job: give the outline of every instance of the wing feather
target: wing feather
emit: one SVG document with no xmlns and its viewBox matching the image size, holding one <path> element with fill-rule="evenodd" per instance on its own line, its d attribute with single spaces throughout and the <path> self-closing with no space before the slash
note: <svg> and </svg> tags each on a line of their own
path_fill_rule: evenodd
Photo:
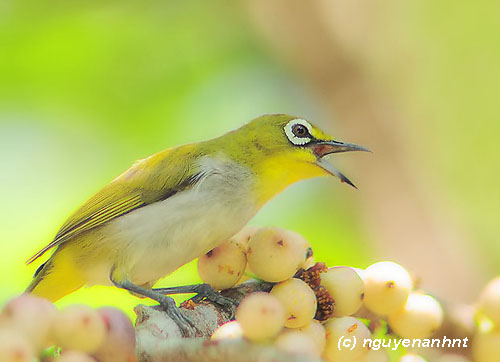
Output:
<svg viewBox="0 0 500 362">
<path fill-rule="evenodd" d="M 123 215 L 135 209 L 145 205 L 138 194 L 136 196 L 123 200 L 119 200 L 116 204 L 112 204 L 108 206 L 103 210 L 73 225 L 71 222 L 64 230 L 59 231 L 54 240 L 30 258 L 27 262 L 28 265 L 41 256 L 46 252 L 52 248 L 77 235 L 101 225 L 115 218 L 115 217 Z"/>
<path fill-rule="evenodd" d="M 103 225 L 114 219 L 146 205 L 166 199 L 176 193 L 190 187 L 199 181 L 196 170 L 192 161 L 196 156 L 189 145 L 164 151 L 137 162 L 130 168 L 110 183 L 78 209 L 64 224 L 50 243 L 31 257 L 26 263 L 30 264 L 49 250 L 60 245 L 76 236 Z"/>
</svg>

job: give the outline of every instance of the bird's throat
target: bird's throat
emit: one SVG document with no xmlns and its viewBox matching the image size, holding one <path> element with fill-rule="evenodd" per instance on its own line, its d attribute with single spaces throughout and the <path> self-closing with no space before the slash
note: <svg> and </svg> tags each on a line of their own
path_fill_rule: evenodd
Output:
<svg viewBox="0 0 500 362">
<path fill-rule="evenodd" d="M 310 160 L 299 160 L 291 161 L 288 155 L 269 157 L 259 165 L 256 170 L 256 176 L 255 193 L 258 205 L 261 207 L 271 199 L 293 183 L 306 179 L 315 177 L 328 175 L 328 173 Z"/>
</svg>

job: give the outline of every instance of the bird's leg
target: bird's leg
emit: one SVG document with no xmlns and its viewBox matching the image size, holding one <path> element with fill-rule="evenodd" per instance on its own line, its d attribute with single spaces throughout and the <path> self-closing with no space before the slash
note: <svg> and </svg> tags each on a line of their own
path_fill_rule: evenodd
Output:
<svg viewBox="0 0 500 362">
<path fill-rule="evenodd" d="M 196 296 L 192 298 L 193 301 L 198 302 L 205 298 L 223 307 L 227 310 L 232 312 L 237 304 L 235 301 L 222 295 L 211 287 L 209 284 L 197 284 L 191 285 L 166 288 L 156 288 L 152 290 L 164 295 L 196 293 Z"/>
<path fill-rule="evenodd" d="M 167 296 L 156 291 L 138 286 L 134 284 L 127 279 L 122 279 L 118 280 L 113 277 L 113 272 L 112 270 L 110 278 L 113 284 L 119 288 L 147 297 L 158 302 L 165 310 L 167 314 L 179 328 L 184 337 L 190 337 L 194 335 L 194 326 L 191 320 L 181 312 L 181 310 L 177 307 L 173 298 Z"/>
</svg>

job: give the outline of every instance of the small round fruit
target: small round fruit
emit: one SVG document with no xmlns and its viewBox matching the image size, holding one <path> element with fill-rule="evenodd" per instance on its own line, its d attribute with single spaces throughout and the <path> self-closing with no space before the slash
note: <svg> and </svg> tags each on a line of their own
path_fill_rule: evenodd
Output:
<svg viewBox="0 0 500 362">
<path fill-rule="evenodd" d="M 96 359 L 95 359 L 88 355 L 82 352 L 78 351 L 67 350 L 62 352 L 60 357 L 55 360 L 57 362 L 97 362 Z M 117 362 L 129 362 L 126 360 L 114 360 Z M 101 359 L 97 361 L 101 362 Z"/>
<path fill-rule="evenodd" d="M 388 355 L 386 350 L 381 348 L 376 350 L 372 349 L 365 355 L 361 361 L 362 362 L 390 362 L 389 355 Z"/>
<path fill-rule="evenodd" d="M 229 240 L 198 258 L 198 273 L 201 279 L 206 283 L 210 285 L 217 290 L 221 290 L 230 288 L 238 282 L 244 273 L 247 261 L 245 250 L 240 245 L 233 241 Z"/>
<path fill-rule="evenodd" d="M 277 298 L 267 293 L 261 292 L 257 292 L 249 295 L 242 300 L 236 311 L 236 319 L 240 325 L 244 334 L 249 340 L 256 341 L 264 341 L 274 338 L 281 330 L 284 326 L 285 320 L 285 312 L 283 306 Z"/>
<path fill-rule="evenodd" d="M 239 245 L 246 251 L 248 246 L 249 241 L 254 234 L 261 228 L 257 226 L 247 226 L 240 231 L 232 237 L 230 239 Z"/>
<path fill-rule="evenodd" d="M 273 282 L 279 282 L 291 278 L 305 261 L 306 256 L 307 242 L 303 237 L 296 233 L 278 228 L 261 228 L 252 236 L 249 242 L 247 252 L 247 257 L 250 268 L 258 277 L 266 281 Z"/>
<path fill-rule="evenodd" d="M 100 362 L 128 362 L 135 353 L 135 347 L 136 341 L 135 330 L 129 318 L 119 309 L 111 307 L 102 307 L 97 310 L 105 324 L 106 332 L 103 343 L 99 347 L 92 355 Z"/>
<path fill-rule="evenodd" d="M 285 310 L 286 318 L 285 327 L 290 328 L 296 328 L 303 327 L 310 323 L 315 316 L 317 305 L 316 297 L 314 291 L 302 280 L 296 278 L 292 278 L 286 281 L 276 284 L 269 293 L 279 299 Z"/>
<path fill-rule="evenodd" d="M 343 362 L 357 361 L 363 358 L 369 352 L 369 343 L 363 341 L 370 339 L 370 332 L 366 326 L 359 319 L 349 316 L 330 319 L 325 325 L 326 333 L 326 347 L 322 357 L 327 361 L 332 362 L 344 361 Z"/>
<path fill-rule="evenodd" d="M 500 277 L 498 277 L 489 282 L 482 292 L 479 298 L 478 308 L 495 324 L 493 325 L 500 327 Z"/>
<path fill-rule="evenodd" d="M 28 338 L 23 335 L 19 331 L 12 329 L 2 328 L 0 331 L 0 361 L 5 362 L 32 362 L 35 358 L 35 351 Z"/>
<path fill-rule="evenodd" d="M 276 339 L 274 343 L 276 348 L 287 353 L 295 355 L 302 355 L 307 356 L 314 359 L 318 358 L 320 354 L 314 341 L 307 335 L 303 333 L 296 331 L 292 330 L 288 330 L 284 333 L 281 333 Z"/>
<path fill-rule="evenodd" d="M 404 355 L 400 358 L 399 362 L 427 362 L 424 358 L 416 354 L 411 353 L 409 354 Z"/>
<path fill-rule="evenodd" d="M 321 323 L 314 319 L 309 324 L 296 330 L 308 335 L 315 343 L 317 349 L 321 355 L 325 349 L 326 341 L 326 334 L 325 329 Z"/>
<path fill-rule="evenodd" d="M 439 303 L 432 297 L 428 295 L 412 292 L 409 296 L 406 305 L 398 311 L 388 316 L 388 321 L 389 325 L 395 333 L 404 338 L 409 338 L 413 339 L 420 338 L 426 338 L 432 335 L 441 325 L 443 318 L 443 312 Z"/>
<path fill-rule="evenodd" d="M 474 362 L 497 362 L 500 354 L 500 333 L 495 331 L 487 333 L 477 333 L 473 340 L 472 348 L 473 354 L 473 358 Z"/>
<path fill-rule="evenodd" d="M 25 293 L 9 301 L 4 308 L 1 316 L 3 321 L 12 328 L 16 329 L 26 336 L 33 345 L 36 351 L 40 352 L 50 344 L 50 334 L 52 322 L 57 310 L 55 306 L 49 301 L 31 294 Z"/>
<path fill-rule="evenodd" d="M 239 339 L 243 337 L 243 331 L 240 325 L 237 321 L 232 321 L 225 323 L 217 328 L 213 333 L 211 337 L 211 340 L 235 339 Z"/>
<path fill-rule="evenodd" d="M 356 271 L 361 279 L 364 280 L 364 276 L 366 271 L 364 270 L 366 269 L 364 269 L 353 267 L 352 269 Z"/>
<path fill-rule="evenodd" d="M 57 345 L 64 349 L 76 350 L 88 353 L 93 353 L 98 349 L 105 339 L 106 328 L 103 320 L 97 311 L 85 305 L 70 305 L 56 313 L 53 324 L 54 337 Z"/>
<path fill-rule="evenodd" d="M 405 304 L 412 286 L 412 281 L 410 276 L 406 270 L 397 263 L 385 261 L 373 264 L 367 268 L 363 274 L 365 288 L 364 305 L 371 311 L 381 315 L 387 315 L 401 309 Z"/>
<path fill-rule="evenodd" d="M 355 270 L 349 267 L 341 266 L 330 268 L 325 273 L 321 273 L 321 283 L 327 290 L 335 301 L 334 310 L 334 316 L 345 316 L 354 314 L 361 307 L 364 296 L 364 283 Z"/>
</svg>

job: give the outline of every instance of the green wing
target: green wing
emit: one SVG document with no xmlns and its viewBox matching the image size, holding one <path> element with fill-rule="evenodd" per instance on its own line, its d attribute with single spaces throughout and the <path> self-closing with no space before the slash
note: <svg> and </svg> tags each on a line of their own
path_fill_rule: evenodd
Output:
<svg viewBox="0 0 500 362">
<path fill-rule="evenodd" d="M 181 191 L 190 187 L 199 180 L 195 160 L 202 154 L 193 152 L 193 145 L 189 145 L 163 151 L 139 161 L 101 190 L 78 209 L 63 225 L 56 235 L 53 241 L 30 258 L 26 264 L 30 264 L 52 248 L 60 245 L 76 236 L 95 228 L 136 209 L 165 199 Z"/>
</svg>

